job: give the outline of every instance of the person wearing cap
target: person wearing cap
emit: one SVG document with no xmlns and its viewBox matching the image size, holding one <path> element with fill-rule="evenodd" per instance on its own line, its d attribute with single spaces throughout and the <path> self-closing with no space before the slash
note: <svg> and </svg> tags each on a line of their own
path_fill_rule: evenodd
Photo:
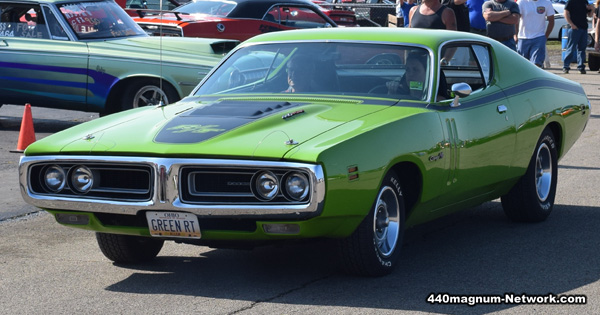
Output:
<svg viewBox="0 0 600 315">
<path fill-rule="evenodd" d="M 482 5 L 483 16 L 486 21 L 487 36 L 496 40 L 515 51 L 516 51 L 516 41 L 515 37 L 516 33 L 516 26 L 519 21 L 520 15 L 519 7 L 517 3 L 511 0 L 488 0 Z"/>
</svg>

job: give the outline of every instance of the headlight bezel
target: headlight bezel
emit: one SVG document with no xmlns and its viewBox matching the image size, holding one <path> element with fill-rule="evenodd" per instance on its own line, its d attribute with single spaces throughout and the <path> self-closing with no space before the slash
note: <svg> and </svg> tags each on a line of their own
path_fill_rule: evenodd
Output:
<svg viewBox="0 0 600 315">
<path fill-rule="evenodd" d="M 85 194 L 91 191 L 93 187 L 94 183 L 94 175 L 92 171 L 88 166 L 84 165 L 75 165 L 69 169 L 68 176 L 69 186 L 73 192 L 80 194 Z M 89 180 L 83 185 L 77 185 L 78 181 L 76 177 L 81 175 L 89 177 Z"/>
<path fill-rule="evenodd" d="M 282 191 L 286 199 L 296 202 L 303 201 L 307 198 L 310 192 L 310 181 L 307 175 L 302 172 L 296 171 L 290 171 L 283 176 L 282 183 L 283 188 Z M 300 195 L 294 192 L 290 192 L 290 181 L 295 178 L 301 180 L 304 186 Z M 299 186 L 295 183 L 296 187 Z"/>
<path fill-rule="evenodd" d="M 269 170 L 261 170 L 256 172 L 252 178 L 251 183 L 251 190 L 257 199 L 264 201 L 270 201 L 274 199 L 279 194 L 281 185 L 280 179 L 273 172 Z M 269 180 L 274 184 L 274 188 L 269 191 L 265 194 L 261 192 L 261 179 Z"/>
<path fill-rule="evenodd" d="M 58 165 L 48 165 L 43 172 L 43 174 L 41 182 L 43 183 L 43 187 L 51 193 L 58 193 L 62 191 L 67 185 L 67 175 L 64 169 Z M 48 183 L 48 175 L 51 170 L 52 172 L 52 170 L 57 172 L 54 174 L 59 174 L 62 178 L 63 179 L 59 179 L 60 183 L 57 187 L 59 188 L 52 188 L 52 186 L 56 186 L 57 185 L 52 185 Z"/>
</svg>

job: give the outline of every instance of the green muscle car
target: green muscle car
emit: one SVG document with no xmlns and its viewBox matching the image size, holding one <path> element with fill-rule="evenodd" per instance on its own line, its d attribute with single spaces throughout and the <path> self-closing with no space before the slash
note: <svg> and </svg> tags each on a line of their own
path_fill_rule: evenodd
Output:
<svg viewBox="0 0 600 315">
<path fill-rule="evenodd" d="M 412 29 L 382 29 L 349 28 L 277 32 L 254 37 L 234 49 L 196 88 L 192 94 L 174 105 L 137 108 L 85 123 L 35 142 L 27 148 L 19 166 L 21 193 L 27 202 L 52 213 L 60 224 L 95 231 L 103 254 L 115 262 L 140 262 L 156 257 L 165 240 L 208 246 L 252 246 L 271 242 L 330 237 L 339 247 L 340 263 L 348 273 L 376 276 L 390 273 L 398 260 L 404 229 L 500 197 L 507 216 L 514 221 L 543 222 L 553 209 L 557 184 L 557 164 L 583 132 L 590 115 L 590 104 L 581 85 L 544 71 L 496 41 L 471 33 Z"/>
<path fill-rule="evenodd" d="M 189 94 L 205 75 L 239 42 L 231 40 L 149 37 L 114 1 L 108 0 L 73 1 L 69 0 L 0 0 L 0 93 L 0 104 L 12 104 L 21 105 L 29 103 L 35 106 L 97 112 L 105 114 L 140 106 L 174 102 Z"/>
</svg>

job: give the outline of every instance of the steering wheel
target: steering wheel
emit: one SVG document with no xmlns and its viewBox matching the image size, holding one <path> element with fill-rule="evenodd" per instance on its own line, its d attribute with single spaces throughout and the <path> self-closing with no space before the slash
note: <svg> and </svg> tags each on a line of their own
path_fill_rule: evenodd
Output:
<svg viewBox="0 0 600 315">
<path fill-rule="evenodd" d="M 237 87 L 245 83 L 245 78 L 239 70 L 240 69 L 234 68 L 230 74 L 228 84 L 228 88 L 232 88 Z"/>
<path fill-rule="evenodd" d="M 381 85 L 377 85 L 372 88 L 368 91 L 368 94 L 388 94 L 388 89 L 385 83 Z"/>
</svg>

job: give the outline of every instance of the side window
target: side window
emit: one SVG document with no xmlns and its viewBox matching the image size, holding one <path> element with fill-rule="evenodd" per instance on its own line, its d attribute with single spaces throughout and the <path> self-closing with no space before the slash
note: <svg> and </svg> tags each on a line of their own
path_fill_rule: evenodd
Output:
<svg viewBox="0 0 600 315">
<path fill-rule="evenodd" d="M 322 18 L 319 14 L 312 10 L 308 8 L 297 7 L 289 6 L 282 6 L 278 8 L 278 14 L 274 15 L 275 19 L 280 21 L 280 24 L 290 27 L 299 28 L 319 28 L 328 27 L 329 25 L 326 20 Z M 278 19 L 277 15 L 279 14 L 279 19 Z"/>
<path fill-rule="evenodd" d="M 43 15 L 41 12 L 40 6 L 32 4 L 0 4 L 0 37 L 38 38 L 39 39 L 49 39 L 48 29 L 47 29 Z"/>
<path fill-rule="evenodd" d="M 50 9 L 49 7 L 44 7 L 44 11 L 47 23 L 51 38 L 55 40 L 69 40 L 68 36 L 65 31 L 63 27 L 61 26 L 56 17 Z"/>
<path fill-rule="evenodd" d="M 491 62 L 490 57 L 490 53 L 488 47 L 480 45 L 473 45 L 473 49 L 478 61 L 484 76 L 486 86 L 490 83 L 492 76 Z"/>
<path fill-rule="evenodd" d="M 468 83 L 474 91 L 484 88 L 489 83 L 491 75 L 490 67 L 489 54 L 486 47 L 481 45 L 450 45 L 443 48 L 441 54 L 442 58 L 440 61 L 440 80 L 445 80 L 445 82 L 440 82 L 440 87 L 451 89 L 452 85 L 456 83 Z"/>
</svg>

